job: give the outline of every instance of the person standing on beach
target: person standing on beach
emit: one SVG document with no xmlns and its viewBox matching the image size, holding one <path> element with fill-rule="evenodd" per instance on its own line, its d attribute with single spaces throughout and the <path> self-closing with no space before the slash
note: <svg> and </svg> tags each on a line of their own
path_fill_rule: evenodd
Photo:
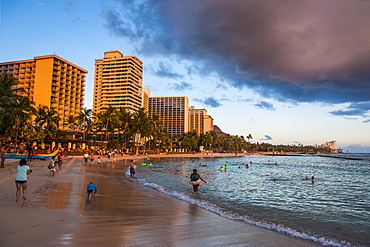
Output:
<svg viewBox="0 0 370 247">
<path fill-rule="evenodd" d="M 92 153 L 90 156 L 90 164 L 93 164 L 94 160 L 94 155 Z"/>
<path fill-rule="evenodd" d="M 27 177 L 32 171 L 28 165 L 27 164 L 27 160 L 25 159 L 21 159 L 18 166 L 17 165 L 16 172 L 15 182 L 16 184 L 16 200 L 17 202 L 21 201 L 19 199 L 21 191 L 22 188 L 23 196 L 23 200 L 27 200 L 25 196 L 27 191 Z"/>
<path fill-rule="evenodd" d="M 202 181 L 206 183 L 206 181 L 197 173 L 197 169 L 193 169 L 193 173 L 191 174 L 190 179 L 192 181 L 196 181 L 200 179 Z M 193 185 L 193 190 L 194 192 L 198 192 L 199 186 L 199 184 L 195 184 L 197 185 Z"/>
<path fill-rule="evenodd" d="M 4 168 L 5 158 L 6 160 L 6 153 L 8 150 L 8 148 L 4 145 L 3 144 L 0 150 L 1 161 L 1 165 L 0 168 Z"/>
<path fill-rule="evenodd" d="M 60 153 L 59 151 L 57 160 L 59 171 L 60 173 L 62 170 L 62 165 L 64 160 L 64 156 L 63 158 L 61 151 Z"/>
<path fill-rule="evenodd" d="M 28 157 L 28 161 L 32 161 L 33 157 L 33 153 L 34 153 L 33 147 L 31 143 L 30 142 L 27 146 Z"/>
<path fill-rule="evenodd" d="M 130 177 L 133 178 L 135 177 L 135 172 L 136 174 L 135 169 L 135 167 L 134 160 L 131 160 L 131 162 L 129 166 L 130 168 Z"/>
</svg>

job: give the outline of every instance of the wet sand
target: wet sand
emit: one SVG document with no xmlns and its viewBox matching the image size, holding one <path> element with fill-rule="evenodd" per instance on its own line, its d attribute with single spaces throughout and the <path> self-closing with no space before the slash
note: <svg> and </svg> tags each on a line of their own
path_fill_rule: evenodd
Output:
<svg viewBox="0 0 370 247">
<path fill-rule="evenodd" d="M 125 161 L 117 159 L 116 166 L 104 158 L 99 168 L 96 164 L 91 166 L 83 164 L 82 157 L 65 160 L 64 170 L 53 178 L 49 177 L 47 168 L 48 161 L 37 161 L 31 162 L 33 173 L 29 177 L 29 186 L 28 197 L 25 202 L 15 202 L 14 174 L 16 163 L 6 162 L 6 168 L 0 171 L 0 246 L 6 246 L 319 246 L 319 243 L 292 237 L 244 223 L 226 219 L 195 205 L 180 200 L 146 187 L 129 179 L 125 174 L 130 157 Z M 99 190 L 96 196 L 91 200 L 86 199 L 86 186 L 91 181 L 95 182 Z"/>
</svg>

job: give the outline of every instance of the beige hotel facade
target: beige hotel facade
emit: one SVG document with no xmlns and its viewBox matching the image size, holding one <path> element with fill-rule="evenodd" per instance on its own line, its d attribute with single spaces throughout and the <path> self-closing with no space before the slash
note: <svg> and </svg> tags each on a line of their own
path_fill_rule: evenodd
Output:
<svg viewBox="0 0 370 247">
<path fill-rule="evenodd" d="M 93 101 L 93 113 L 99 113 L 110 106 L 116 108 L 123 107 L 132 112 L 139 110 L 142 106 L 142 89 L 143 63 L 135 56 L 124 56 L 119 50 L 113 50 L 104 52 L 104 58 L 95 60 L 94 84 Z"/>
<path fill-rule="evenodd" d="M 162 121 L 163 125 L 167 130 L 171 137 L 175 137 L 175 136 L 189 131 L 189 120 L 188 122 L 189 114 L 189 101 L 187 96 L 161 96 L 163 97 L 150 96 L 148 106 L 148 113 L 151 118 L 155 114 L 159 115 L 159 119 Z"/>
<path fill-rule="evenodd" d="M 60 118 L 59 127 L 63 129 L 68 127 L 63 125 L 64 120 L 69 116 L 75 116 L 79 115 L 84 106 L 85 86 L 85 76 L 88 71 L 56 55 L 46 55 L 44 56 L 37 56 L 31 59 L 0 63 L 0 73 L 5 72 L 12 75 L 18 79 L 18 84 L 12 87 L 15 89 L 20 88 L 24 89 L 24 92 L 18 92 L 19 95 L 26 96 L 38 106 L 39 104 L 44 105 L 58 112 Z"/>
</svg>

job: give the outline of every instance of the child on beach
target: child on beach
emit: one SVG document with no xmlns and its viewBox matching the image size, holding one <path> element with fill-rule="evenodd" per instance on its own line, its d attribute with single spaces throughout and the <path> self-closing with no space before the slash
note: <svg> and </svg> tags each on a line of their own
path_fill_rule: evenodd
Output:
<svg viewBox="0 0 370 247">
<path fill-rule="evenodd" d="M 55 159 L 55 157 L 52 157 L 48 166 L 50 177 L 54 177 L 56 172 Z"/>
<path fill-rule="evenodd" d="M 98 156 L 97 161 L 98 166 L 99 165 L 101 161 L 100 156 Z"/>
<path fill-rule="evenodd" d="M 98 188 L 92 183 L 94 182 L 90 182 L 87 187 L 87 195 L 90 199 L 98 190 Z"/>
<path fill-rule="evenodd" d="M 135 167 L 134 160 L 131 160 L 131 162 L 129 166 L 130 168 L 130 177 L 133 178 L 135 177 L 135 172 L 136 174 L 135 169 Z"/>
</svg>

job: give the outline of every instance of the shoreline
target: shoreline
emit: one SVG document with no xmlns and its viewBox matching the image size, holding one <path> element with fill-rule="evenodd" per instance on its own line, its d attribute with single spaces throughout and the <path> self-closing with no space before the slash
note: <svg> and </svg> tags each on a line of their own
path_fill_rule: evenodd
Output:
<svg viewBox="0 0 370 247">
<path fill-rule="evenodd" d="M 16 160 L 6 160 L 5 164 L 6 168 L 0 171 L 0 208 L 4 213 L 0 217 L 0 243 L 5 246 L 18 246 L 22 245 L 33 246 L 46 245 L 61 246 L 65 245 L 80 246 L 92 245 L 97 246 L 109 245 L 114 246 L 130 245 L 201 246 L 230 245 L 257 246 L 322 246 L 318 243 L 290 236 L 246 223 L 229 220 L 207 210 L 144 186 L 131 180 L 123 174 L 117 174 L 106 157 L 102 159 L 101 169 L 83 165 L 83 156 L 78 156 L 65 160 L 62 173 L 57 173 L 56 178 L 50 178 L 48 174 L 47 165 L 49 161 L 32 161 L 30 165 L 34 172 L 29 177 L 28 201 L 19 203 L 15 203 L 15 194 L 14 177 L 9 177 L 15 174 Z M 99 189 L 95 203 L 89 204 L 85 199 L 84 190 L 89 180 L 98 181 Z M 117 157 L 117 166 L 121 166 L 130 159 L 138 160 L 147 158 L 170 157 L 197 157 L 193 155 L 150 156 L 129 156 Z M 88 235 L 92 232 L 94 236 Z"/>
</svg>

